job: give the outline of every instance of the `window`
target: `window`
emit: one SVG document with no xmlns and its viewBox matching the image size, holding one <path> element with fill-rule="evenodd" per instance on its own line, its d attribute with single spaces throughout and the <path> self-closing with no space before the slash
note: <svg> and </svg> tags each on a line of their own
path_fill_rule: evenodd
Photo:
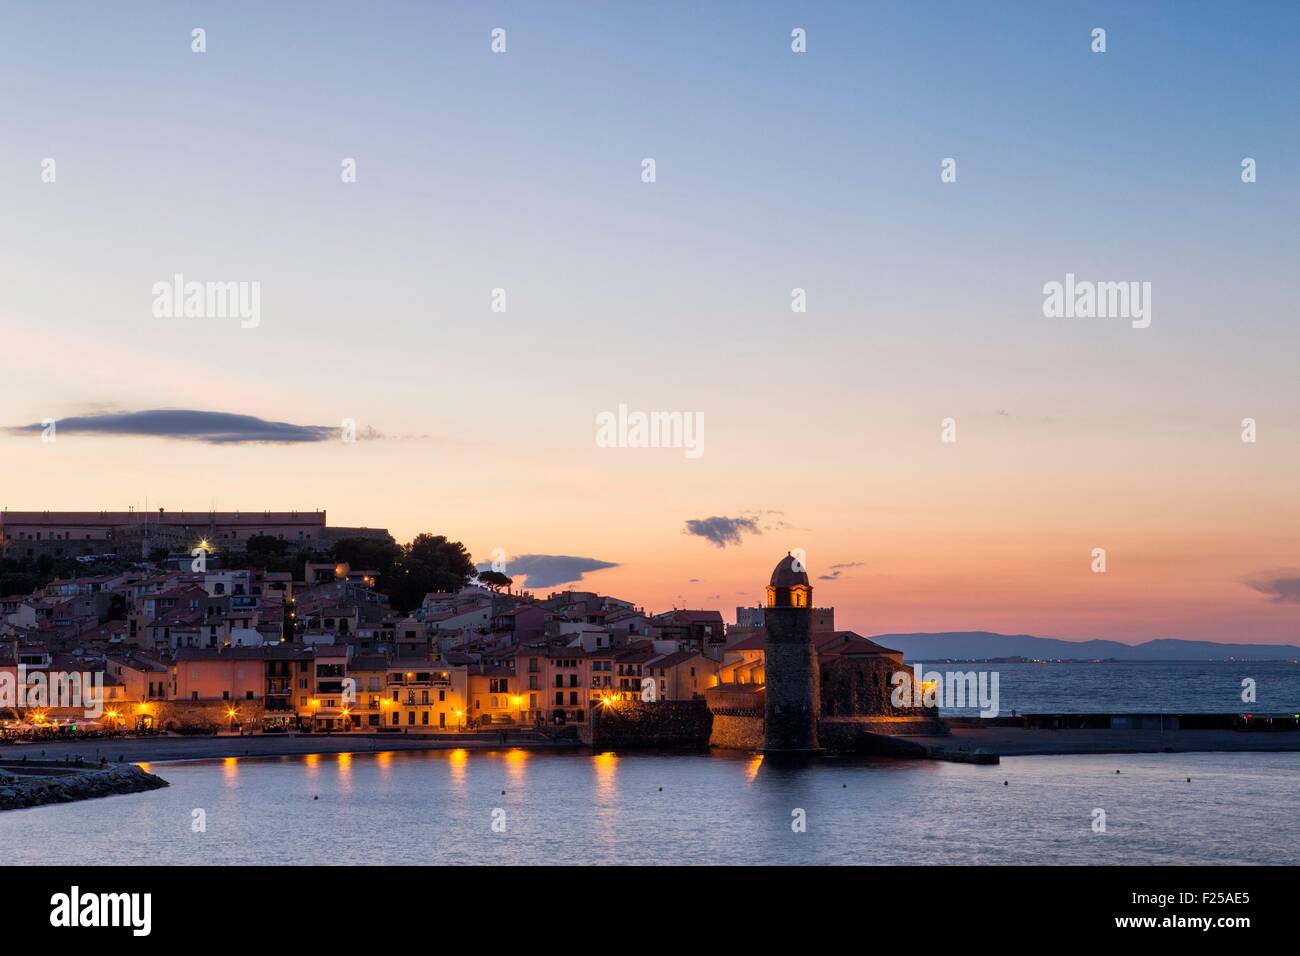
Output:
<svg viewBox="0 0 1300 956">
<path fill-rule="evenodd" d="M 563 692 L 558 690 L 555 694 L 555 704 L 562 706 L 563 704 Z M 197 694 L 196 697 L 197 700 Z"/>
<path fill-rule="evenodd" d="M 407 721 L 408 725 L 414 725 L 415 721 L 415 711 L 407 711 L 407 715 L 408 719 Z"/>
<path fill-rule="evenodd" d="M 441 702 L 445 701 L 446 697 L 446 690 L 439 690 L 439 701 Z"/>
<path fill-rule="evenodd" d="M 245 699 L 250 701 L 254 699 L 254 692 L 251 690 L 247 690 L 246 693 Z"/>
<path fill-rule="evenodd" d="M 429 711 L 421 711 L 421 725 L 428 725 L 429 721 Z"/>
<path fill-rule="evenodd" d="M 226 690 L 222 692 L 222 700 L 230 700 L 230 691 Z"/>
</svg>

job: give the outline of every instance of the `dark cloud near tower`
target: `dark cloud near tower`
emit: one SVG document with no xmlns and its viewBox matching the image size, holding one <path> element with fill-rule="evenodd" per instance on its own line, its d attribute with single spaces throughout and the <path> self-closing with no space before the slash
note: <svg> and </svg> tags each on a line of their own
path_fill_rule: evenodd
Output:
<svg viewBox="0 0 1300 956">
<path fill-rule="evenodd" d="M 818 576 L 818 580 L 825 581 L 834 581 L 840 579 L 844 570 L 852 569 L 865 566 L 865 562 L 859 561 L 852 561 L 833 564 L 829 566 L 830 573 Z"/>
<path fill-rule="evenodd" d="M 709 541 L 719 548 L 724 548 L 729 545 L 740 545 L 745 534 L 763 534 L 755 518 L 744 516 L 733 518 L 718 516 L 701 519 L 688 519 L 685 524 L 684 534 L 701 537 Z"/>
</svg>

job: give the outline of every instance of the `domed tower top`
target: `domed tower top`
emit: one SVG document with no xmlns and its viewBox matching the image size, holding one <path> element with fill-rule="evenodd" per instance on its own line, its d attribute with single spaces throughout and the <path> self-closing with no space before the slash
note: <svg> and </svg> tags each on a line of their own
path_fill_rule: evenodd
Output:
<svg viewBox="0 0 1300 956">
<path fill-rule="evenodd" d="M 790 553 L 777 564 L 773 572 L 767 590 L 767 607 L 811 607 L 811 594 L 812 590 L 806 570 L 801 560 Z"/>
</svg>

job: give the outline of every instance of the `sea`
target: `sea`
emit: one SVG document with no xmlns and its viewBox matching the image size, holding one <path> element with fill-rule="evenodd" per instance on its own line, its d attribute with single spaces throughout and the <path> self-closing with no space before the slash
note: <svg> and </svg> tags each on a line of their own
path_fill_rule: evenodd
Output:
<svg viewBox="0 0 1300 956">
<path fill-rule="evenodd" d="M 925 662 L 924 672 L 998 674 L 999 714 L 1068 713 L 1157 713 L 1300 714 L 1300 662 Z M 941 707 L 941 713 L 950 716 L 977 714 L 979 708 L 969 707 Z"/>
<path fill-rule="evenodd" d="M 745 753 L 651 754 L 450 750 L 355 753 L 169 762 L 149 766 L 172 784 L 161 790 L 1 813 L 0 834 L 10 864 L 316 865 L 751 864 L 1300 864 L 1300 820 L 1293 798 L 1300 789 L 1300 757 L 1294 754 L 1237 753 L 1013 757 L 993 766 L 857 757 L 823 759 L 806 766 L 784 766 Z"/>
</svg>

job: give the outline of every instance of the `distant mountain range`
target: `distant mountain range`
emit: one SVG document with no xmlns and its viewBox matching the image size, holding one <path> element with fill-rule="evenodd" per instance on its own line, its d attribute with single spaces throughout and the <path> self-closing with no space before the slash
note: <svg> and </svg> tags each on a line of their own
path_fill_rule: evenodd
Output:
<svg viewBox="0 0 1300 956">
<path fill-rule="evenodd" d="M 870 640 L 903 652 L 906 659 L 926 662 L 944 660 L 986 660 L 998 658 L 1021 658 L 1045 660 L 1190 661 L 1243 660 L 1300 660 L 1300 645 L 1236 644 L 1175 639 L 1162 639 L 1131 645 L 1105 640 L 1071 641 L 1027 635 L 1008 635 L 977 631 L 873 635 Z"/>
</svg>

